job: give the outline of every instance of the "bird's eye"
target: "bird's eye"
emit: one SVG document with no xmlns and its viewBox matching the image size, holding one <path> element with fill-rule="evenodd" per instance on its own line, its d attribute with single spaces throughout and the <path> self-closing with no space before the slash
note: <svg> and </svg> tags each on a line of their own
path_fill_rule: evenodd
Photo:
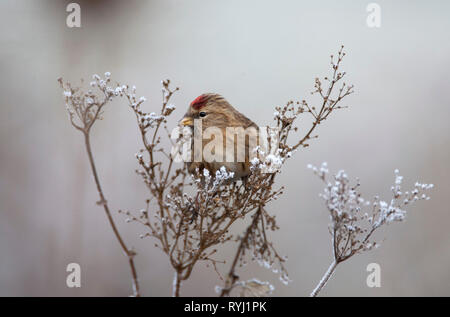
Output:
<svg viewBox="0 0 450 317">
<path fill-rule="evenodd" d="M 206 116 L 206 112 L 200 112 L 199 115 L 201 117 L 205 117 Z"/>
</svg>

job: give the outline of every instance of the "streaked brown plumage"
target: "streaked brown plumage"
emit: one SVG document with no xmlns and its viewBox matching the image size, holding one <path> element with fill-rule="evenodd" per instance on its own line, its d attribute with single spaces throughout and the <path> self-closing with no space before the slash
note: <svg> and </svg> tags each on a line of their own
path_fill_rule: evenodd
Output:
<svg viewBox="0 0 450 317">
<path fill-rule="evenodd" d="M 187 163 L 188 170 L 192 173 L 198 168 L 202 170 L 205 168 L 214 175 L 223 165 L 229 171 L 234 172 L 234 180 L 242 178 L 248 175 L 250 171 L 250 165 L 249 158 L 251 154 L 251 149 L 249 149 L 249 138 L 245 137 L 245 160 L 239 161 L 237 157 L 238 152 L 237 145 L 238 147 L 237 137 L 232 133 L 227 134 L 226 128 L 231 127 L 254 128 L 257 135 L 257 125 L 245 116 L 239 112 L 224 98 L 220 94 L 207 93 L 199 96 L 191 103 L 186 113 L 180 122 L 181 126 L 188 126 L 194 129 L 194 119 L 201 119 L 202 127 L 202 132 L 211 127 L 218 127 L 222 132 L 223 136 L 223 153 L 213 152 L 224 158 L 221 160 L 208 162 L 203 159 L 201 162 L 191 162 Z M 226 162 L 226 152 L 231 150 L 226 147 L 226 139 L 234 145 L 234 160 Z M 207 144 L 213 139 L 204 139 L 202 151 L 206 144 Z"/>
</svg>

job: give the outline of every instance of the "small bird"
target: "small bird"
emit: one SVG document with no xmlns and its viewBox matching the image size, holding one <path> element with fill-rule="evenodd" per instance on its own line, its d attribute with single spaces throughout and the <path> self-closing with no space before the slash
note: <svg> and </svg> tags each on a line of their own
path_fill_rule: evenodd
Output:
<svg viewBox="0 0 450 317">
<path fill-rule="evenodd" d="M 208 143 L 213 141 L 216 136 L 206 139 L 204 133 L 206 129 L 211 128 L 222 134 L 222 146 L 214 148 L 212 152 L 216 158 L 221 158 L 212 161 L 206 160 L 203 154 L 200 161 L 187 162 L 188 171 L 192 173 L 198 168 L 201 173 L 203 169 L 206 169 L 214 176 L 223 165 L 227 172 L 234 172 L 232 181 L 244 178 L 250 173 L 250 159 L 252 150 L 249 146 L 255 144 L 250 141 L 250 135 L 254 135 L 257 143 L 258 126 L 255 123 L 239 112 L 221 95 L 213 93 L 206 93 L 199 96 L 192 101 L 186 113 L 180 122 L 181 126 L 191 128 L 195 139 L 194 119 L 201 120 L 201 130 L 203 138 L 202 149 L 194 149 L 194 151 L 201 150 L 204 155 L 204 149 Z M 242 128 L 246 131 L 248 138 L 244 135 L 244 139 L 240 139 L 235 133 L 227 132 L 227 127 L 234 128 Z M 245 151 L 244 158 L 240 151 Z M 243 129 L 234 129 L 234 131 L 238 131 Z M 191 147 L 195 147 L 194 141 Z M 237 155 L 241 153 L 241 156 Z"/>
</svg>

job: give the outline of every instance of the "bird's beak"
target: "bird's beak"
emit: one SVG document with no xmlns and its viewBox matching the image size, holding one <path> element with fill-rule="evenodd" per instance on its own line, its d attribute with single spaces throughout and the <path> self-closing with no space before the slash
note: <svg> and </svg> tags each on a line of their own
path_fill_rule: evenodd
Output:
<svg viewBox="0 0 450 317">
<path fill-rule="evenodd" d="M 189 117 L 185 117 L 180 121 L 180 125 L 183 126 L 193 126 L 193 119 Z"/>
</svg>

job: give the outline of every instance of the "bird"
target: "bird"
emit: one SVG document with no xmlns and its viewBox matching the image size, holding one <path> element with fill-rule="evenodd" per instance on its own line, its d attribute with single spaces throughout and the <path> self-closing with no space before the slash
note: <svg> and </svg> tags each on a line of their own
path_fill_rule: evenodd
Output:
<svg viewBox="0 0 450 317">
<path fill-rule="evenodd" d="M 196 141 L 192 142 L 193 154 L 193 160 L 191 156 L 191 162 L 186 162 L 188 171 L 192 174 L 198 169 L 201 173 L 205 168 L 213 176 L 224 167 L 228 173 L 233 172 L 230 181 L 235 181 L 241 179 L 245 180 L 250 173 L 252 150 L 258 144 L 258 127 L 254 122 L 238 111 L 222 96 L 216 93 L 204 93 L 193 100 L 190 104 L 187 111 L 178 124 L 182 127 L 188 127 L 195 139 L 195 134 L 201 131 L 202 135 L 201 148 L 195 148 Z M 207 145 L 215 140 L 219 146 L 212 147 Z M 195 153 L 201 151 L 201 155 L 199 160 L 195 160 Z M 215 159 L 208 158 L 206 154 L 210 153 L 204 149 L 211 150 L 211 156 Z M 209 138 L 208 130 L 215 132 Z M 200 125 L 195 127 L 195 122 Z M 219 141 L 221 136 L 222 142 Z"/>
</svg>

